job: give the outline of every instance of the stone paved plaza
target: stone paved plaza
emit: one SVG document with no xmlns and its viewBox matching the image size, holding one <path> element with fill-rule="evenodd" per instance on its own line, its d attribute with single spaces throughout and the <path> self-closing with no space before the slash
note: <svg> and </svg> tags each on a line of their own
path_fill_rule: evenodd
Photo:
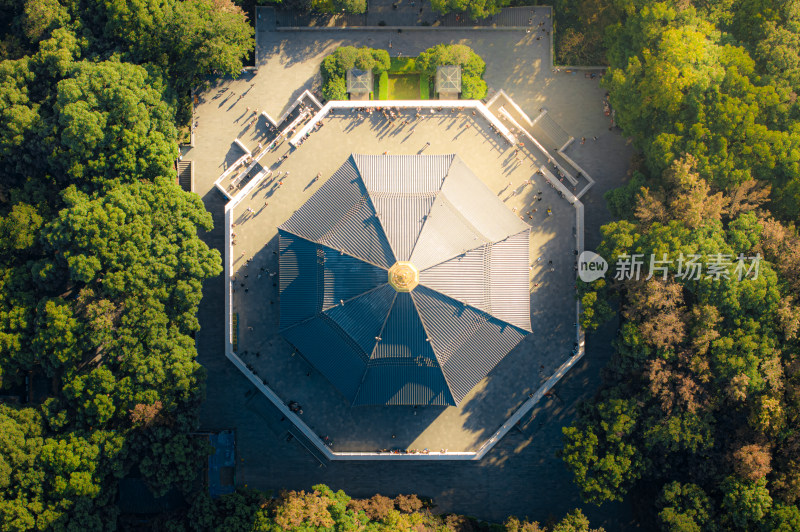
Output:
<svg viewBox="0 0 800 532">
<path fill-rule="evenodd" d="M 306 424 L 334 439 L 336 451 L 402 447 L 460 450 L 473 450 L 568 356 L 574 340 L 574 209 L 534 173 L 541 161 L 526 152 L 522 163 L 515 162 L 512 150 L 478 117 L 442 114 L 405 124 L 390 125 L 375 115 L 366 119 L 344 113 L 334 116 L 276 169 L 290 174 L 283 179 L 263 182 L 236 210 L 236 277 L 246 283 L 234 293 L 234 307 L 240 315 L 240 353 L 284 400 L 298 400 L 304 407 Z M 277 272 L 277 229 L 351 153 L 417 154 L 428 141 L 426 154 L 457 153 L 494 193 L 519 213 L 538 208 L 527 221 L 532 225 L 531 258 L 543 257 L 531 273 L 533 334 L 508 355 L 458 408 L 360 407 L 355 410 L 277 334 L 277 279 L 261 272 L 260 267 Z M 586 356 L 556 387 L 557 394 L 537 405 L 521 431 L 512 431 L 480 463 L 415 463 L 329 462 L 323 468 L 296 438 L 287 442 L 279 413 L 224 356 L 224 280 L 220 277 L 206 282 L 197 342 L 200 361 L 209 372 L 206 402 L 202 411 L 202 429 L 236 428 L 238 453 L 237 484 L 265 489 L 304 488 L 321 481 L 356 496 L 384 493 L 414 492 L 435 498 L 440 511 L 455 511 L 498 520 L 510 514 L 535 516 L 560 515 L 581 503 L 571 477 L 554 453 L 560 446 L 560 429 L 573 418 L 576 401 L 591 394 L 599 382 L 599 372 L 610 351 L 607 338 L 617 325 L 588 339 Z M 586 248 L 593 249 L 599 241 L 599 225 L 609 219 L 601 193 L 622 183 L 632 151 L 625 139 L 610 131 L 600 103 L 604 93 L 596 79 L 550 70 L 549 41 L 532 39 L 526 32 L 495 30 L 362 31 L 358 30 L 271 31 L 269 10 L 259 10 L 258 73 L 217 81 L 197 97 L 195 144 L 183 157 L 195 162 L 195 188 L 214 217 L 215 229 L 203 237 L 211 246 L 223 249 L 223 196 L 213 188 L 214 179 L 243 153 L 232 141 L 237 137 L 252 150 L 267 131 L 264 118 L 246 126 L 255 110 L 265 110 L 276 119 L 303 91 L 316 87 L 319 63 L 326 54 L 342 44 L 387 47 L 392 40 L 391 54 L 413 55 L 435 44 L 460 42 L 470 46 L 487 61 L 486 81 L 493 90 L 503 89 L 532 117 L 543 107 L 574 137 L 599 138 L 568 147 L 568 153 L 598 181 L 583 199 L 586 209 Z M 611 529 L 619 529 L 629 518 L 627 508 L 608 506 L 589 515 Z M 263 167 L 271 167 L 289 149 L 286 142 L 261 160 Z M 533 193 L 541 189 L 545 198 L 534 207 L 530 204 Z M 533 177 L 535 184 L 521 189 L 522 182 Z M 241 253 L 253 261 L 245 268 Z M 544 215 L 549 206 L 554 216 Z"/>
<path fill-rule="evenodd" d="M 503 137 L 493 132 L 479 114 L 442 112 L 414 118 L 414 112 L 402 112 L 393 123 L 381 115 L 339 111 L 295 151 L 289 151 L 287 142 L 260 161 L 290 175 L 267 179 L 240 203 L 234 212 L 236 240 L 233 274 L 237 279 L 232 308 L 239 316 L 238 354 L 286 401 L 296 399 L 304 408 L 303 420 L 319 434 L 329 436 L 335 443 L 335 451 L 371 451 L 388 448 L 475 451 L 542 382 L 570 357 L 575 340 L 574 251 L 575 210 L 566 199 L 562 198 L 535 170 L 547 162 L 520 154 L 517 161 L 513 149 Z M 326 181 L 314 177 L 320 172 L 327 179 L 353 152 L 369 154 L 458 154 L 484 183 L 532 226 L 530 254 L 533 260 L 531 279 L 532 334 L 506 356 L 489 376 L 476 386 L 458 407 L 354 407 L 321 375 L 309 366 L 278 333 L 278 311 L 277 276 L 271 277 L 266 271 L 277 272 L 277 228 Z M 277 165 L 275 161 L 289 152 L 289 158 Z M 532 198 L 541 190 L 541 202 Z"/>
</svg>

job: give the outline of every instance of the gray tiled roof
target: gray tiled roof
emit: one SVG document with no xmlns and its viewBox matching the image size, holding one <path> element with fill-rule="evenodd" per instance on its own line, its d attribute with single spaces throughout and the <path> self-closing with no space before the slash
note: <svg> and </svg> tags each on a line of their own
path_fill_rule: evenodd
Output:
<svg viewBox="0 0 800 532">
<path fill-rule="evenodd" d="M 297 348 L 302 355 L 323 374 L 347 397 L 354 397 L 357 392 L 367 365 L 363 352 L 358 345 L 332 318 L 323 313 L 300 324 L 283 331 L 284 337 Z"/>
<path fill-rule="evenodd" d="M 445 91 L 450 92 L 461 92 L 461 67 L 457 65 L 442 65 L 437 68 L 435 79 L 435 89 L 437 93 Z"/>
<path fill-rule="evenodd" d="M 447 379 L 454 399 L 458 402 L 481 380 L 485 377 L 500 360 L 526 336 L 529 332 L 516 327 L 467 305 L 462 304 L 436 291 L 420 286 L 412 293 L 415 303 L 431 340 L 432 346 L 443 372 Z"/>
<path fill-rule="evenodd" d="M 351 336 L 361 348 L 366 358 L 373 352 L 376 343 L 386 321 L 386 318 L 393 306 L 397 293 L 387 282 L 378 287 L 344 304 L 330 308 L 326 312 L 331 318 L 339 324 L 341 328 Z"/>
<path fill-rule="evenodd" d="M 332 248 L 387 268 L 395 262 L 390 246 L 381 228 L 368 194 L 354 161 L 350 157 L 314 195 L 283 224 L 281 228 L 310 240 L 323 243 Z"/>
<path fill-rule="evenodd" d="M 469 224 L 478 229 L 487 241 L 497 242 L 517 233 L 530 230 L 530 226 L 524 222 L 501 202 L 495 195 L 467 166 L 461 159 L 455 158 L 441 191 L 452 205 Z"/>
<path fill-rule="evenodd" d="M 431 209 L 413 252 L 410 261 L 422 270 L 467 252 L 472 249 L 483 245 L 489 242 L 474 225 L 469 222 L 462 213 L 458 211 L 444 194 L 440 193 Z"/>
<path fill-rule="evenodd" d="M 435 193 L 408 194 L 376 193 L 371 196 L 378 213 L 378 217 L 383 227 L 390 245 L 397 260 L 408 261 L 436 197 Z"/>
<path fill-rule="evenodd" d="M 280 228 L 280 326 L 285 337 L 355 405 L 380 404 L 456 405 L 530 331 L 529 260 L 529 227 L 512 214 L 457 156 L 388 156 L 354 155 Z M 388 270 L 395 261 L 410 261 L 419 271 L 419 285 L 410 292 L 397 292 L 388 282 Z"/>
<path fill-rule="evenodd" d="M 398 405 L 426 405 L 447 406 L 457 404 L 450 392 L 449 387 L 440 367 L 418 367 L 403 365 L 380 365 L 368 367 L 353 405 L 373 405 L 377 404 Z"/>
<path fill-rule="evenodd" d="M 347 71 L 346 76 L 346 89 L 348 93 L 365 93 L 373 91 L 373 72 L 370 70 L 365 71 L 354 68 Z"/>
<path fill-rule="evenodd" d="M 366 188 L 370 194 L 381 193 L 418 194 L 423 193 L 435 193 L 440 190 L 455 158 L 454 154 L 425 156 L 411 155 L 393 155 L 395 156 L 353 154 L 352 158 Z"/>
<path fill-rule="evenodd" d="M 528 231 L 523 231 L 500 242 L 484 245 L 425 270 L 420 273 L 420 284 L 481 310 L 525 330 L 530 331 L 529 292 L 519 290 L 520 286 L 528 282 L 528 260 L 529 238 Z"/>
</svg>

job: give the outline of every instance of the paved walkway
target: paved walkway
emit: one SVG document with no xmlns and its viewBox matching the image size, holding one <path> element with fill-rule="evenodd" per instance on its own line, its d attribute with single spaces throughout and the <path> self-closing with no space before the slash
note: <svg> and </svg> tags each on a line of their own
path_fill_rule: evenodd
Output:
<svg viewBox="0 0 800 532">
<path fill-rule="evenodd" d="M 253 388 L 223 354 L 222 278 L 208 280 L 199 318 L 203 329 L 196 335 L 200 359 L 209 372 L 207 399 L 202 412 L 203 429 L 236 428 L 240 460 L 237 481 L 259 488 L 305 488 L 320 481 L 358 496 L 412 492 L 435 498 L 441 511 L 455 511 L 501 521 L 508 514 L 529 515 L 542 520 L 581 505 L 569 474 L 554 453 L 560 446 L 560 428 L 572 420 L 575 402 L 597 387 L 599 371 L 610 352 L 608 336 L 598 343 L 589 338 L 586 358 L 557 385 L 557 399 L 542 405 L 533 421 L 525 420 L 526 434 L 512 431 L 483 461 L 475 464 L 419 464 L 331 463 L 324 469 L 293 437 L 289 443 L 273 425 L 252 405 L 268 403 L 264 397 L 244 397 Z M 599 225 L 608 219 L 601 193 L 621 183 L 632 149 L 615 133 L 608 131 L 601 104 L 603 93 L 595 79 L 550 70 L 549 46 L 522 31 L 496 31 L 466 32 L 450 30 L 403 32 L 359 31 L 273 32 L 258 26 L 258 73 L 235 80 L 220 80 L 199 96 L 195 147 L 184 156 L 195 162 L 195 187 L 214 216 L 216 228 L 203 238 L 219 250 L 223 241 L 221 228 L 222 196 L 211 185 L 225 167 L 242 154 L 232 141 L 236 137 L 253 147 L 266 132 L 263 119 L 247 128 L 247 118 L 257 108 L 277 118 L 304 89 L 318 85 L 318 64 L 325 55 L 341 44 L 387 47 L 392 40 L 392 54 L 414 55 L 434 44 L 460 42 L 472 46 L 487 62 L 486 82 L 494 89 L 503 88 L 531 117 L 544 105 L 556 121 L 574 138 L 598 136 L 598 141 L 570 147 L 570 156 L 592 173 L 599 183 L 585 196 L 588 250 L 599 241 Z M 317 148 L 312 137 L 285 166 L 297 179 L 286 184 L 275 210 L 263 213 L 265 225 L 281 223 L 292 211 L 291 197 L 302 199 L 307 180 L 321 170 L 324 175 L 342 163 L 312 156 Z M 613 506 L 589 513 L 594 523 L 617 531 L 628 521 L 624 507 Z M 478 175 L 494 175 L 489 170 L 497 161 L 468 161 Z M 375 124 L 359 123 L 354 140 L 368 133 L 377 138 Z M 387 133 L 385 137 L 399 154 L 403 135 Z M 288 357 L 279 363 L 293 371 L 300 369 L 297 357 Z M 461 424 L 479 433 L 484 422 L 470 428 L 468 415 Z M 362 146 L 344 142 L 343 151 L 358 151 Z M 408 430 L 407 438 L 423 437 L 424 432 Z M 465 142 L 482 143 L 478 136 L 465 138 Z M 449 131 L 458 133 L 455 124 Z"/>
<path fill-rule="evenodd" d="M 239 316 L 239 353 L 284 401 L 295 400 L 303 404 L 305 423 L 336 441 L 335 451 L 372 451 L 391 448 L 446 449 L 453 451 L 475 451 L 542 382 L 570 357 L 575 339 L 574 208 L 536 172 L 547 160 L 533 159 L 515 151 L 503 137 L 493 132 L 484 118 L 466 113 L 423 114 L 421 119 L 414 119 L 414 110 L 399 113 L 402 117 L 391 123 L 377 113 L 370 115 L 338 110 L 295 151 L 284 145 L 260 161 L 277 172 L 253 191 L 234 211 L 236 240 L 233 274 L 236 279 L 233 307 Z M 490 376 L 472 390 L 458 408 L 365 407 L 353 408 L 323 376 L 310 367 L 277 332 L 278 316 L 277 269 L 277 227 L 299 208 L 352 153 L 416 154 L 422 152 L 429 155 L 457 153 L 493 192 L 532 226 L 531 249 L 532 324 L 533 332 L 497 366 Z M 278 158 L 290 154 L 289 158 L 278 164 Z M 278 172 L 290 172 L 286 177 L 277 177 Z M 315 181 L 318 172 L 325 177 Z M 543 200 L 534 199 L 539 191 Z"/>
<path fill-rule="evenodd" d="M 324 14 L 302 13 L 291 10 L 280 10 L 276 12 L 276 28 L 281 29 L 319 29 L 368 27 L 407 28 L 412 29 L 416 27 L 451 28 L 520 28 L 540 32 L 543 38 L 552 28 L 549 6 L 533 6 L 504 8 L 497 14 L 483 19 L 475 20 L 461 13 L 449 13 L 443 15 L 433 10 L 429 1 L 403 0 L 371 0 L 367 12 L 363 14 Z"/>
<path fill-rule="evenodd" d="M 368 11 L 366 15 L 366 25 L 371 26 L 376 26 L 384 24 L 390 26 L 411 26 L 434 25 L 440 14 L 432 9 L 429 1 L 405 0 L 373 0 L 368 2 Z"/>
</svg>

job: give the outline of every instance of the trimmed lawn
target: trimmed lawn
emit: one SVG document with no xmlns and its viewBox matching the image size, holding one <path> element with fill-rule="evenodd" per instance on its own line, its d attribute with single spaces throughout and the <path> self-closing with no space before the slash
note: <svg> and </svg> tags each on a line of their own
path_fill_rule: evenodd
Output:
<svg viewBox="0 0 800 532">
<path fill-rule="evenodd" d="M 420 98 L 420 74 L 391 74 L 389 77 L 389 87 L 388 96 L 390 100 L 415 100 Z"/>
<path fill-rule="evenodd" d="M 429 99 L 429 93 L 430 77 L 417 70 L 415 57 L 391 57 L 388 71 L 382 75 L 378 83 L 379 99 L 406 100 Z M 388 72 L 388 80 L 383 78 Z"/>
<path fill-rule="evenodd" d="M 409 57 L 402 58 L 398 57 L 391 57 L 390 61 L 389 73 L 417 73 L 415 61 L 415 58 Z"/>
<path fill-rule="evenodd" d="M 376 81 L 377 85 L 374 94 L 377 94 L 377 99 L 381 100 L 385 100 L 389 99 L 389 88 L 388 73 L 383 71 Z"/>
<path fill-rule="evenodd" d="M 430 99 L 430 90 L 431 80 L 429 74 L 422 74 L 420 81 L 420 99 L 425 100 Z"/>
</svg>

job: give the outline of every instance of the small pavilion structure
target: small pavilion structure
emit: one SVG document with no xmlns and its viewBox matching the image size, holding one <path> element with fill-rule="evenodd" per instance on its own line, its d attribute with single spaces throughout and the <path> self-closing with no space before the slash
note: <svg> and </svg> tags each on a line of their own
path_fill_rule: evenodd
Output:
<svg viewBox="0 0 800 532">
<path fill-rule="evenodd" d="M 461 67 L 458 65 L 445 65 L 437 67 L 435 79 L 435 91 L 440 99 L 458 99 L 461 92 Z"/>
<path fill-rule="evenodd" d="M 351 100 L 369 100 L 373 89 L 373 73 L 370 69 L 366 71 L 354 68 L 347 71 L 346 78 L 346 88 Z"/>
</svg>

